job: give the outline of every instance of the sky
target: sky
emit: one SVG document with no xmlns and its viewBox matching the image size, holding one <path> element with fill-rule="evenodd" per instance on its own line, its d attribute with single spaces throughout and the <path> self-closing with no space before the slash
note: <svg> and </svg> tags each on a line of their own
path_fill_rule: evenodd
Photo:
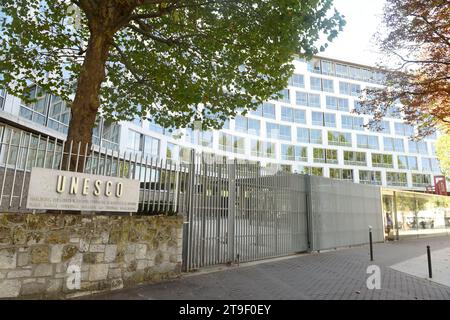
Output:
<svg viewBox="0 0 450 320">
<path fill-rule="evenodd" d="M 373 66 L 383 57 L 377 51 L 377 47 L 373 40 L 373 36 L 382 25 L 382 13 L 385 0 L 333 0 L 334 6 L 341 14 L 345 16 L 346 24 L 343 29 L 324 52 L 318 55 Z"/>
</svg>

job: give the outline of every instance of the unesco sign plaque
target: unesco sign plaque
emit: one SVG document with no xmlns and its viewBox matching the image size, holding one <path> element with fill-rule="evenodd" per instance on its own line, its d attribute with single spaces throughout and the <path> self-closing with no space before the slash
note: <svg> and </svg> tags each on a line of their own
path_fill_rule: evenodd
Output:
<svg viewBox="0 0 450 320">
<path fill-rule="evenodd" d="M 139 180 L 80 173 L 76 172 L 55 170 L 39 168 L 32 168 L 27 199 L 27 209 L 54 210 L 106 211 L 111 212 L 136 212 L 138 209 L 139 195 Z"/>
</svg>

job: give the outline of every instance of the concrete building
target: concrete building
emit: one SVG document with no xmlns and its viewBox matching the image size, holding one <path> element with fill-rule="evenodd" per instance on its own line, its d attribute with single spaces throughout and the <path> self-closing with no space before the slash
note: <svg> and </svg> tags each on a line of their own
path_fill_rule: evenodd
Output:
<svg viewBox="0 0 450 320">
<path fill-rule="evenodd" d="M 222 130 L 199 132 L 189 129 L 175 130 L 165 129 L 147 120 L 109 124 L 100 119 L 97 127 L 94 131 L 94 143 L 110 149 L 188 162 L 191 148 L 210 154 L 261 162 L 265 166 L 281 165 L 282 170 L 322 176 L 368 184 L 391 186 L 413 190 L 425 190 L 426 186 L 433 184 L 433 176 L 441 174 L 435 151 L 436 134 L 417 142 L 408 140 L 415 129 L 404 123 L 399 116 L 392 114 L 383 120 L 383 132 L 375 132 L 363 127 L 370 117 L 357 115 L 351 112 L 358 104 L 359 91 L 367 87 L 379 87 L 383 77 L 382 73 L 370 67 L 326 58 L 317 57 L 310 61 L 294 59 L 295 72 L 283 94 L 283 99 L 267 101 L 256 111 L 229 120 Z M 32 105 L 26 105 L 19 99 L 1 90 L 0 95 L 0 126 L 4 128 L 13 127 L 60 139 L 65 139 L 71 112 L 57 96 L 45 95 Z M 37 89 L 33 94 L 39 95 Z"/>
</svg>

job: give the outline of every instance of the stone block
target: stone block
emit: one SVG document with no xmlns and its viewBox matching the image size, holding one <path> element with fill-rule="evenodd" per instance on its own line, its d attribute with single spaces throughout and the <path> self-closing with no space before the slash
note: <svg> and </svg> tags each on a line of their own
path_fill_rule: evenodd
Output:
<svg viewBox="0 0 450 320">
<path fill-rule="evenodd" d="M 90 266 L 89 275 L 89 281 L 96 281 L 103 280 L 107 279 L 108 271 L 109 267 L 108 264 L 95 264 Z"/>
<path fill-rule="evenodd" d="M 40 244 L 44 243 L 45 237 L 43 233 L 42 232 L 32 231 L 27 234 L 27 245 L 33 245 Z"/>
<path fill-rule="evenodd" d="M 136 250 L 136 245 L 134 244 L 128 244 L 128 247 L 127 245 L 125 253 L 131 255 L 133 255 L 134 257 Z"/>
<path fill-rule="evenodd" d="M 61 259 L 62 261 L 66 261 L 74 257 L 79 251 L 78 247 L 75 245 L 67 245 L 63 247 Z"/>
<path fill-rule="evenodd" d="M 51 246 L 50 262 L 53 263 L 59 263 L 62 261 L 62 257 L 64 245 L 58 244 Z"/>
<path fill-rule="evenodd" d="M 29 277 L 32 275 L 32 271 L 30 270 L 16 270 L 8 272 L 7 278 L 9 279 L 16 278 L 20 278 Z"/>
<path fill-rule="evenodd" d="M 16 250 L 13 248 L 7 248 L 3 249 L 0 249 L 0 269 L 12 269 L 16 268 L 17 260 L 16 262 L 17 255 Z"/>
<path fill-rule="evenodd" d="M 41 294 L 45 293 L 47 287 L 45 283 L 31 282 L 33 283 L 25 283 L 22 285 L 21 292 L 21 296 L 24 296 Z"/>
<path fill-rule="evenodd" d="M 51 244 L 64 244 L 69 242 L 69 237 L 67 232 L 63 230 L 60 230 L 56 231 L 52 231 L 47 234 L 46 243 Z"/>
<path fill-rule="evenodd" d="M 148 267 L 149 265 L 149 264 L 148 260 L 138 260 L 137 263 L 137 270 L 142 270 Z"/>
<path fill-rule="evenodd" d="M 36 246 L 31 249 L 31 261 L 33 264 L 48 263 L 49 261 L 50 255 L 50 251 L 48 246 Z"/>
<path fill-rule="evenodd" d="M 89 251 L 95 253 L 103 253 L 105 250 L 105 245 L 101 244 L 91 244 L 89 248 Z"/>
<path fill-rule="evenodd" d="M 63 280 L 64 279 L 52 279 L 50 280 L 49 280 L 46 291 L 50 293 L 53 292 L 59 292 L 62 290 Z"/>
<path fill-rule="evenodd" d="M 120 268 L 109 268 L 108 277 L 108 279 L 112 279 L 121 278 L 122 276 L 122 272 Z"/>
<path fill-rule="evenodd" d="M 135 256 L 136 254 L 136 259 L 145 259 L 147 251 L 147 245 L 143 244 L 136 244 L 136 251 Z"/>
<path fill-rule="evenodd" d="M 56 268 L 56 273 L 62 273 L 66 272 L 68 267 L 68 263 L 66 262 L 62 262 L 64 263 L 60 263 L 56 264 L 55 270 Z"/>
<path fill-rule="evenodd" d="M 105 250 L 105 258 L 104 256 L 105 262 L 109 263 L 115 261 L 116 257 L 117 249 L 117 245 L 106 245 Z"/>
<path fill-rule="evenodd" d="M 21 282 L 18 280 L 3 280 L 5 281 L 0 281 L 0 298 L 11 298 L 18 297 L 20 293 L 21 287 Z"/>
<path fill-rule="evenodd" d="M 30 254 L 27 252 L 20 252 L 17 257 L 17 265 L 18 267 L 22 267 L 28 265 L 30 261 Z"/>
<path fill-rule="evenodd" d="M 35 267 L 34 274 L 35 277 L 45 277 L 50 276 L 54 273 L 53 266 L 52 264 L 40 264 Z"/>
</svg>

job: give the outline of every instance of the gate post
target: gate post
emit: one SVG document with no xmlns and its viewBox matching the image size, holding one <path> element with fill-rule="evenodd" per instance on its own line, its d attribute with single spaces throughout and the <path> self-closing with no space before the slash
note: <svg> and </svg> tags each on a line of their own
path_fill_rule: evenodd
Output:
<svg viewBox="0 0 450 320">
<path fill-rule="evenodd" d="M 306 208 L 307 216 L 306 214 L 307 222 L 307 230 L 308 248 L 308 252 L 310 252 L 314 251 L 315 247 L 314 238 L 314 220 L 313 215 L 312 192 L 311 177 L 308 173 L 306 176 L 305 174 L 305 180 L 306 202 Z"/>
<path fill-rule="evenodd" d="M 228 234 L 227 232 L 228 237 L 227 241 L 228 249 L 228 261 L 232 263 L 235 261 L 235 254 L 234 250 L 235 244 L 235 218 L 236 196 L 236 167 L 237 163 L 235 158 L 232 163 L 228 165 L 228 226 Z"/>
<path fill-rule="evenodd" d="M 186 272 L 190 270 L 191 265 L 192 251 L 191 245 L 192 229 L 192 224 L 191 224 L 193 212 L 193 206 L 195 175 L 195 150 L 192 148 L 191 153 L 188 176 L 187 187 L 185 191 L 186 195 L 186 213 L 185 220 L 183 224 L 183 233 L 182 256 L 182 271 Z"/>
</svg>

